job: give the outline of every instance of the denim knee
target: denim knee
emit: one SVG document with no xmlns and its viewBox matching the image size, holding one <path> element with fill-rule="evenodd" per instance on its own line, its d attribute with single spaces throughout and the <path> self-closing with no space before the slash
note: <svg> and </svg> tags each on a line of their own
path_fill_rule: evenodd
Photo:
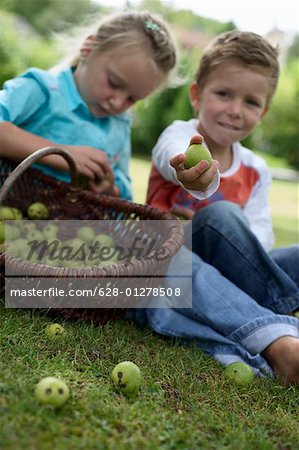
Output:
<svg viewBox="0 0 299 450">
<path fill-rule="evenodd" d="M 198 211 L 194 216 L 192 220 L 193 234 L 197 229 L 209 224 L 213 224 L 214 226 L 219 223 L 220 224 L 225 224 L 229 226 L 230 223 L 235 223 L 236 220 L 241 221 L 244 225 L 249 226 L 247 219 L 239 205 L 228 201 L 218 201 L 214 202 Z"/>
</svg>

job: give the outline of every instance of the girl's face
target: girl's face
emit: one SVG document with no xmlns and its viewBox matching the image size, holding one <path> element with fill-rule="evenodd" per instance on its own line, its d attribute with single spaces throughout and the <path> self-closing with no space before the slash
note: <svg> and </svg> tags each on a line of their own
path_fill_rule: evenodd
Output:
<svg viewBox="0 0 299 450">
<path fill-rule="evenodd" d="M 265 76 L 254 71 L 236 64 L 222 65 L 210 75 L 202 90 L 194 83 L 190 88 L 190 98 L 192 106 L 198 113 L 198 117 L 200 121 L 199 127 L 199 131 L 204 137 L 209 147 L 217 149 L 230 149 L 232 144 L 245 138 L 260 121 L 267 110 L 267 100 L 269 93 L 269 82 Z"/>
<path fill-rule="evenodd" d="M 91 113 L 97 117 L 102 117 L 119 114 L 131 107 L 135 102 L 146 97 L 162 83 L 164 76 L 157 68 L 153 60 L 139 51 L 134 53 L 122 48 L 114 48 L 100 54 L 92 52 L 86 56 L 84 62 L 79 63 L 74 73 L 74 79 L 81 96 L 87 104 Z"/>
</svg>

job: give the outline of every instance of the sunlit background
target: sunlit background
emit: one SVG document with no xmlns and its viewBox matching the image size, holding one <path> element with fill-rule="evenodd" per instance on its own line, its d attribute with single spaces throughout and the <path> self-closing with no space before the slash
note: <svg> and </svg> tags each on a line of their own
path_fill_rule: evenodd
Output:
<svg viewBox="0 0 299 450">
<path fill-rule="evenodd" d="M 271 29 L 276 28 L 289 34 L 293 34 L 299 30 L 299 1 L 281 1 L 263 0 L 259 1 L 241 0 L 175 0 L 171 1 L 163 1 L 160 3 L 179 9 L 188 9 L 199 15 L 225 22 L 230 21 L 234 22 L 237 27 L 244 30 L 252 31 L 261 34 L 268 33 Z M 139 1 L 117 0 L 97 0 L 97 3 L 118 8 L 122 8 L 129 5 L 132 6 L 138 5 Z"/>
</svg>

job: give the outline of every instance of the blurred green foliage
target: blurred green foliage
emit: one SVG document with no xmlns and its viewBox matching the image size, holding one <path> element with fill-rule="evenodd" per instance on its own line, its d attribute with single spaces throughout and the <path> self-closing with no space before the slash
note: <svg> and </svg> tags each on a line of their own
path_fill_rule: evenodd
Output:
<svg viewBox="0 0 299 450">
<path fill-rule="evenodd" d="M 295 59 L 291 59 L 283 69 L 280 78 L 277 90 L 270 109 L 260 125 L 252 134 L 250 138 L 246 140 L 245 144 L 255 149 L 278 156 L 285 158 L 294 169 L 299 170 L 299 122 L 298 118 L 299 96 L 299 58 Z"/>
<path fill-rule="evenodd" d="M 42 36 L 50 36 L 53 32 L 64 31 L 69 27 L 75 24 L 80 24 L 87 15 L 99 10 L 99 6 L 94 4 L 89 0 L 78 0 L 72 1 L 68 0 L 64 1 L 58 0 L 0 0 L 0 10 L 5 10 L 16 14 L 25 18 L 29 24 L 35 28 Z"/>
<path fill-rule="evenodd" d="M 296 34 L 294 37 L 292 42 L 288 50 L 288 54 L 287 55 L 288 61 L 291 61 L 299 58 L 299 34 Z"/>
<path fill-rule="evenodd" d="M 137 4 L 138 9 L 145 9 L 159 14 L 165 18 L 168 22 L 189 30 L 196 30 L 212 36 L 232 29 L 236 28 L 235 24 L 231 21 L 227 22 L 220 22 L 216 20 L 199 16 L 192 11 L 187 9 L 186 10 L 182 9 L 178 10 L 174 8 L 171 2 L 166 2 L 159 0 L 143 0 Z"/>
<path fill-rule="evenodd" d="M 0 80 L 0 88 L 5 81 L 13 77 L 31 66 L 37 66 L 44 69 L 48 68 L 55 63 L 58 59 L 59 52 L 55 45 L 42 38 L 23 22 L 21 18 L 0 10 L 0 59 L 1 63 Z"/>
</svg>

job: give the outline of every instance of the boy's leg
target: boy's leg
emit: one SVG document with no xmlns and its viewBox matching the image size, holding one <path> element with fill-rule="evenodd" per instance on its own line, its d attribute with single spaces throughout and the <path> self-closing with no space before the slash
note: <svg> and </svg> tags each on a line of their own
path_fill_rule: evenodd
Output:
<svg viewBox="0 0 299 450">
<path fill-rule="evenodd" d="M 190 339 L 194 339 L 198 347 L 211 355 L 220 362 L 225 365 L 240 358 L 252 366 L 255 371 L 261 373 L 270 371 L 265 358 L 260 355 L 276 341 L 289 336 L 293 339 L 299 339 L 299 321 L 292 317 L 276 314 L 272 311 L 263 307 L 220 274 L 218 270 L 203 261 L 193 253 L 192 258 L 192 283 L 185 285 L 183 294 L 185 298 L 192 298 L 193 308 L 167 309 L 167 301 L 170 305 L 172 300 L 165 297 L 155 298 L 155 302 L 161 304 L 161 309 L 149 309 L 137 311 L 133 313 L 146 320 L 151 328 L 158 333 L 169 336 Z M 177 284 L 176 278 L 171 276 L 164 280 L 166 288 L 171 287 L 173 291 Z M 171 267 L 175 259 L 180 257 L 178 253 L 172 261 L 169 272 L 171 274 Z"/>
<path fill-rule="evenodd" d="M 296 318 L 275 313 L 271 310 L 261 305 L 227 279 L 214 267 L 204 262 L 196 254 L 192 253 L 192 284 L 184 286 L 183 297 L 192 299 L 192 308 L 175 308 L 178 312 L 198 322 L 206 325 L 230 340 L 243 347 L 249 352 L 254 355 L 261 353 L 270 344 L 281 337 L 288 336 L 299 338 L 299 322 Z M 176 280 L 170 277 L 165 279 L 165 286 L 175 288 Z"/>
<path fill-rule="evenodd" d="M 293 246 L 282 248 L 275 248 L 269 252 L 270 257 L 274 260 L 277 265 L 284 270 L 284 272 L 288 274 L 293 280 L 299 288 L 299 245 L 293 245 Z"/>
<path fill-rule="evenodd" d="M 254 355 L 249 352 L 242 346 L 225 337 L 208 326 L 181 313 L 180 311 L 172 309 L 150 309 L 142 311 L 144 315 L 145 313 L 148 326 L 157 333 L 164 336 L 178 338 L 186 342 L 193 341 L 198 348 L 208 354 L 221 364 L 225 366 L 237 361 L 244 362 L 250 366 L 257 375 L 262 376 L 267 374 L 273 376 L 273 371 L 265 358 L 259 354 Z M 138 319 L 138 313 L 135 312 L 137 323 L 144 326 L 145 322 L 140 323 Z"/>
<path fill-rule="evenodd" d="M 299 265 L 297 260 L 298 248 L 294 248 L 279 252 L 273 251 L 273 258 L 268 254 L 250 229 L 247 221 L 241 209 L 236 205 L 225 201 L 214 203 L 206 207 L 195 215 L 193 221 L 193 229 L 192 250 L 196 253 L 205 261 L 218 269 L 221 274 L 262 305 L 278 313 L 286 314 L 299 308 L 299 290 L 296 281 L 299 277 Z M 290 274 L 286 273 L 283 269 L 290 270 Z"/>
</svg>

